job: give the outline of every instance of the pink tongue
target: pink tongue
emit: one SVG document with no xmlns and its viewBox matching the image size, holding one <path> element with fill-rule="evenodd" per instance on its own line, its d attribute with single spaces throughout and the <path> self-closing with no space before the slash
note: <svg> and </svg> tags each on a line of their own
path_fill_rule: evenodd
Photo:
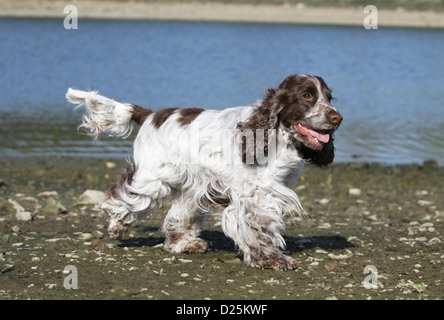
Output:
<svg viewBox="0 0 444 320">
<path fill-rule="evenodd" d="M 327 134 L 322 134 L 313 130 L 309 129 L 308 130 L 310 134 L 311 135 L 316 138 L 320 141 L 324 143 L 328 143 L 329 139 L 329 135 Z"/>
</svg>

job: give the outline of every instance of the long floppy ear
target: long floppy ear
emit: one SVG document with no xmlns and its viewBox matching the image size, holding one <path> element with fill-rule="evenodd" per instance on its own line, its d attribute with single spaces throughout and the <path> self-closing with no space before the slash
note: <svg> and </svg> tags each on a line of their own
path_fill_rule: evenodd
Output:
<svg viewBox="0 0 444 320">
<path fill-rule="evenodd" d="M 334 138 L 332 135 L 329 142 L 323 146 L 322 150 L 316 151 L 304 146 L 301 142 L 299 151 L 302 153 L 302 157 L 309 162 L 319 167 L 326 166 L 331 163 L 332 163 L 335 155 Z"/>
<path fill-rule="evenodd" d="M 270 138 L 274 137 L 271 129 L 277 129 L 278 123 L 278 115 L 286 103 L 287 95 L 286 90 L 278 89 L 268 89 L 264 99 L 259 106 L 255 106 L 256 109 L 248 121 L 238 123 L 237 128 L 241 131 L 242 139 L 241 149 L 242 155 L 242 162 L 250 165 L 254 164 L 255 165 L 259 164 L 256 151 L 259 150 L 263 150 L 263 156 L 267 158 L 269 149 L 268 146 Z M 263 139 L 258 139 L 259 135 L 263 135 Z M 249 142 L 248 136 L 251 138 Z"/>
</svg>

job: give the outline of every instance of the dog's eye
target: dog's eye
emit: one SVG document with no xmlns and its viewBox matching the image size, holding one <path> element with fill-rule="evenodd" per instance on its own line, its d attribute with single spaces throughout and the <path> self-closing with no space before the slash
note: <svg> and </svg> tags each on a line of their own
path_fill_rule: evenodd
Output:
<svg viewBox="0 0 444 320">
<path fill-rule="evenodd" d="M 312 96 L 310 93 L 305 93 L 301 96 L 306 100 L 312 100 L 313 97 Z"/>
</svg>

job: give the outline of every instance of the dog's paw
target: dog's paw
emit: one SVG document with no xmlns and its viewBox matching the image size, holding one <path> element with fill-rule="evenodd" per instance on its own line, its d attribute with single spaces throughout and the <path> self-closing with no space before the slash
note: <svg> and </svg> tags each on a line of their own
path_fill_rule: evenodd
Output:
<svg viewBox="0 0 444 320">
<path fill-rule="evenodd" d="M 247 265 L 251 267 L 260 268 L 279 270 L 287 271 L 296 269 L 299 267 L 299 263 L 294 259 L 279 252 L 277 252 L 267 256 L 262 256 L 258 258 L 251 258 L 250 261 L 246 261 Z"/>
<path fill-rule="evenodd" d="M 294 259 L 290 257 L 283 255 L 285 256 L 281 259 L 278 259 L 278 260 L 271 263 L 271 268 L 275 270 L 282 270 L 284 271 L 295 270 L 299 267 L 299 263 Z"/>
<path fill-rule="evenodd" d="M 182 240 L 172 244 L 166 245 L 165 245 L 164 249 L 169 252 L 174 253 L 186 253 L 190 254 L 197 253 L 204 253 L 207 251 L 208 247 L 208 243 L 204 240 L 199 238 L 194 238 L 196 239 L 192 239 Z"/>
<path fill-rule="evenodd" d="M 128 231 L 128 227 L 123 224 L 119 221 L 111 221 L 107 230 L 108 234 L 111 239 L 120 240 L 125 236 Z"/>
</svg>

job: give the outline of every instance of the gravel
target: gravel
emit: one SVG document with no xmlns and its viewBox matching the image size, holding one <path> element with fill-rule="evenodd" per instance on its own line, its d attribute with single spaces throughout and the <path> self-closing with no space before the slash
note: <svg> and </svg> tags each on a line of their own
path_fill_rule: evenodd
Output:
<svg viewBox="0 0 444 320">
<path fill-rule="evenodd" d="M 289 217 L 285 219 L 287 229 L 283 234 L 287 244 L 286 252 L 301 263 L 299 270 L 286 272 L 248 268 L 241 261 L 231 240 L 225 237 L 220 228 L 220 212 L 211 215 L 206 219 L 201 236 L 210 243 L 209 253 L 196 255 L 170 254 L 162 249 L 163 237 L 159 231 L 163 218 L 169 207 L 169 199 L 147 220 L 132 228 L 128 236 L 121 241 L 110 240 L 106 234 L 107 218 L 95 200 L 117 179 L 116 174 L 126 163 L 119 159 L 51 158 L 14 159 L 2 158 L 0 162 L 0 175 L 5 182 L 0 188 L 0 299 L 296 299 L 326 299 L 330 300 L 357 299 L 443 299 L 444 225 L 444 169 L 432 164 L 388 167 L 377 164 L 336 164 L 324 169 L 308 166 L 295 189 L 312 218 L 296 221 Z M 66 289 L 63 282 L 69 275 L 64 271 L 67 266 L 73 266 L 77 269 L 78 289 Z M 48 199 L 52 199 L 53 210 L 47 210 Z M 85 192 L 92 196 L 84 202 Z M 373 274 L 364 272 L 369 269 L 378 271 Z"/>
</svg>

